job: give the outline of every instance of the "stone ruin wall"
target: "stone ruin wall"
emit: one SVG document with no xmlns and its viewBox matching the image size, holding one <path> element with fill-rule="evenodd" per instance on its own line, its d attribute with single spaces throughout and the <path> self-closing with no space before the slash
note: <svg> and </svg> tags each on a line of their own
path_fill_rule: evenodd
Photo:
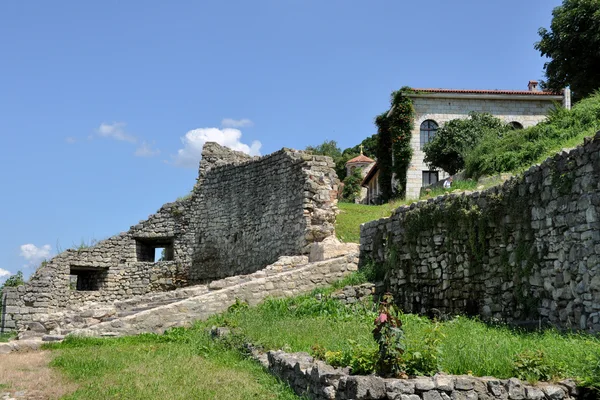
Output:
<svg viewBox="0 0 600 400">
<path fill-rule="evenodd" d="M 4 289 L 0 329 L 12 330 L 30 321 L 38 321 L 45 315 L 70 305 L 88 302 L 110 302 L 148 293 L 168 290 L 234 275 L 252 273 L 276 261 L 279 256 L 307 254 L 311 244 L 334 234 L 336 207 L 337 179 L 331 158 L 285 149 L 263 157 L 250 157 L 242 153 L 229 150 L 215 143 L 207 143 L 204 148 L 198 181 L 190 195 L 182 200 L 166 204 L 156 213 L 121 233 L 86 249 L 65 251 L 42 265 L 22 287 Z M 154 248 L 165 248 L 167 261 L 154 260 Z"/>
<path fill-rule="evenodd" d="M 266 157 L 251 161 L 244 153 L 228 152 L 240 157 L 236 162 L 223 165 L 202 164 L 197 194 L 194 199 L 195 220 L 200 221 L 196 228 L 196 242 L 194 248 L 191 278 L 202 281 L 216 279 L 231 275 L 250 273 L 276 261 L 280 255 L 308 254 L 310 243 L 321 241 L 334 233 L 337 180 L 331 159 L 283 149 Z M 206 146 L 203 155 L 208 160 L 221 158 L 222 147 Z"/>
<path fill-rule="evenodd" d="M 600 326 L 600 177 L 600 132 L 593 138 L 588 138 L 583 145 L 568 152 L 564 151 L 499 186 L 480 192 L 447 195 L 401 207 L 391 217 L 367 223 L 361 227 L 361 266 L 373 261 L 385 277 L 385 288 L 393 293 L 405 312 L 453 314 L 465 313 L 517 323 L 554 326 L 600 332 Z"/>
</svg>

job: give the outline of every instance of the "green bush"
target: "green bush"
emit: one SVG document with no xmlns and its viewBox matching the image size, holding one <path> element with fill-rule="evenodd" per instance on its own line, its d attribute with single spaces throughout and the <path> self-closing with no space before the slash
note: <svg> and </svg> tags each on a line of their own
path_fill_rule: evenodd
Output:
<svg viewBox="0 0 600 400">
<path fill-rule="evenodd" d="M 582 142 L 584 137 L 593 136 L 600 128 L 600 92 L 596 92 L 594 95 L 579 102 L 570 111 L 563 108 L 557 108 L 549 114 L 548 119 L 534 126 L 521 130 L 508 131 L 500 137 L 494 133 L 487 133 L 475 148 L 467 154 L 465 165 L 467 176 L 476 178 L 483 175 L 493 175 L 504 172 L 518 172 L 544 160 L 564 148 L 574 147 Z"/>
<path fill-rule="evenodd" d="M 531 382 L 544 381 L 549 381 L 555 378 L 560 378 L 564 370 L 560 365 L 551 362 L 542 350 L 533 351 L 527 350 L 514 356 L 514 374 L 517 378 Z"/>
<path fill-rule="evenodd" d="M 488 135 L 500 137 L 510 128 L 499 119 L 488 113 L 481 113 L 471 112 L 468 119 L 455 119 L 448 122 L 439 129 L 433 139 L 424 146 L 425 157 L 424 162 L 429 164 L 434 167 L 439 168 L 453 175 L 464 168 L 466 154 L 484 137 Z"/>
</svg>

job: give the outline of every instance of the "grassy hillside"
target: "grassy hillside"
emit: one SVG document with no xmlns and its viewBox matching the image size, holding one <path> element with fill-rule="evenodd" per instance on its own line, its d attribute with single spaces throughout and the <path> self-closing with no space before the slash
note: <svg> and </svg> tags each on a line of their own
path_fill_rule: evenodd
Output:
<svg viewBox="0 0 600 400">
<path fill-rule="evenodd" d="M 360 239 L 360 225 L 366 222 L 390 216 L 393 210 L 403 205 L 406 205 L 418 200 L 398 200 L 378 206 L 339 202 L 337 207 L 341 210 L 336 219 L 336 235 L 341 241 L 358 243 Z M 422 196 L 420 200 L 438 196 L 448 192 L 470 190 L 474 190 L 478 184 L 474 181 L 468 180 L 466 181 L 454 181 L 451 189 L 445 189 L 441 187 L 434 189 L 427 194 Z"/>
<path fill-rule="evenodd" d="M 575 104 L 571 110 L 559 108 L 550 114 L 547 120 L 527 129 L 510 131 L 500 136 L 493 134 L 486 136 L 466 157 L 466 171 L 468 176 L 494 175 L 503 172 L 520 172 L 535 164 L 539 163 L 558 152 L 564 148 L 572 148 L 582 143 L 585 137 L 593 136 L 600 128 L 600 92 Z"/>
</svg>

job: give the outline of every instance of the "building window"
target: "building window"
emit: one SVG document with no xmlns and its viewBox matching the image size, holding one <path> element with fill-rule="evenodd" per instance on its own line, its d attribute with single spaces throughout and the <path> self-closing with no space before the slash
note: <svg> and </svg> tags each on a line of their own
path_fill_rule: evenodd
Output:
<svg viewBox="0 0 600 400">
<path fill-rule="evenodd" d="M 508 124 L 511 128 L 515 130 L 522 129 L 523 129 L 523 125 L 521 123 L 514 121 L 513 121 Z"/>
<path fill-rule="evenodd" d="M 438 125 L 435 121 L 431 120 L 426 120 L 421 124 L 420 129 L 420 140 L 421 150 L 423 146 L 431 141 L 435 135 L 438 129 Z"/>
<path fill-rule="evenodd" d="M 438 171 L 422 171 L 422 186 L 427 186 L 435 183 L 439 181 Z"/>
</svg>

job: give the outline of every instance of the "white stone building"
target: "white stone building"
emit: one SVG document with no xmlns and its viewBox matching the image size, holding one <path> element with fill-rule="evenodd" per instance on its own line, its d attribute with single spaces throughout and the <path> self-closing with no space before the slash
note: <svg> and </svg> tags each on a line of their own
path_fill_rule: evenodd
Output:
<svg viewBox="0 0 600 400">
<path fill-rule="evenodd" d="M 414 89 L 415 93 L 405 94 L 412 99 L 414 110 L 414 126 L 411 139 L 411 146 L 413 150 L 413 155 L 407 174 L 406 198 L 418 198 L 421 187 L 429 185 L 447 177 L 446 173 L 441 170 L 436 170 L 423 162 L 424 157 L 423 146 L 433 138 L 439 126 L 453 119 L 467 118 L 471 111 L 489 113 L 518 128 L 525 128 L 536 124 L 545 119 L 549 111 L 557 104 L 562 104 L 565 108 L 570 108 L 570 92 L 566 88 L 562 95 L 538 90 L 537 81 L 529 81 L 528 90 L 500 90 L 436 89 Z M 374 174 L 369 174 L 363 182 L 363 186 L 368 188 L 376 186 L 370 181 L 374 178 Z M 368 198 L 375 198 L 379 195 L 378 191 L 368 194 Z"/>
</svg>

